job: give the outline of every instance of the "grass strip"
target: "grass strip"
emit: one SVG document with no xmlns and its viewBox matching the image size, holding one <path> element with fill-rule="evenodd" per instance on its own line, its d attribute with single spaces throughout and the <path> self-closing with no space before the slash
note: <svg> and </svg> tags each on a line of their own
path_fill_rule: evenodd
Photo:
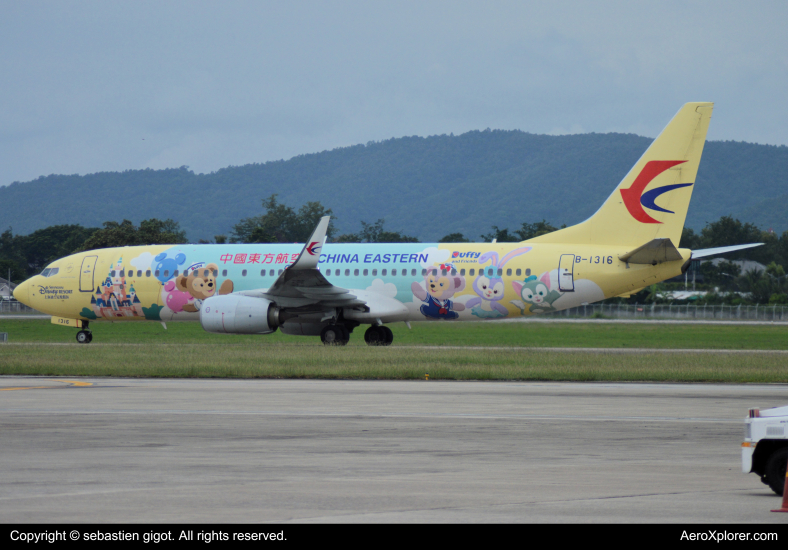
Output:
<svg viewBox="0 0 788 550">
<path fill-rule="evenodd" d="M 586 323 L 503 323 L 465 322 L 461 323 L 431 322 L 413 323 L 413 330 L 408 330 L 402 322 L 390 325 L 394 334 L 394 348 L 398 345 L 532 347 L 715 349 L 788 349 L 788 327 L 761 325 L 663 324 L 611 324 L 590 322 Z M 287 336 L 278 331 L 270 335 L 223 335 L 206 333 L 198 322 L 170 322 L 166 331 L 158 322 L 94 322 L 91 326 L 95 343 L 186 344 L 206 344 L 225 345 L 232 344 L 321 346 L 318 337 Z M 47 320 L 20 320 L 0 318 L 0 332 L 8 332 L 10 342 L 53 343 L 74 343 L 76 330 L 54 325 Z M 349 347 L 364 347 L 363 326 L 357 328 L 352 335 Z"/>
<path fill-rule="evenodd" d="M 444 380 L 636 381 L 685 382 L 788 383 L 788 371 L 785 356 L 765 355 L 759 356 L 719 353 L 697 355 L 651 352 L 629 354 L 589 352 L 545 352 L 537 350 L 503 348 L 493 350 L 443 349 L 415 349 L 274 345 L 186 346 L 5 346 L 0 357 L 0 374 L 58 376 L 116 377 L 221 378 L 394 379 L 398 380 L 419 379 Z"/>
</svg>

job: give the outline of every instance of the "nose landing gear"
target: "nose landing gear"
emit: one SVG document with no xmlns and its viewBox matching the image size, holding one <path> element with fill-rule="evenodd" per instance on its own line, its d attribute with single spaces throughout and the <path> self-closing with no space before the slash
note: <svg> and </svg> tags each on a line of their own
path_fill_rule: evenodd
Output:
<svg viewBox="0 0 788 550">
<path fill-rule="evenodd" d="M 81 344 L 89 344 L 92 340 L 92 332 L 88 328 L 89 325 L 88 321 L 83 321 L 81 327 L 82 325 L 83 330 L 81 330 L 77 333 L 76 338 L 77 342 Z"/>
</svg>

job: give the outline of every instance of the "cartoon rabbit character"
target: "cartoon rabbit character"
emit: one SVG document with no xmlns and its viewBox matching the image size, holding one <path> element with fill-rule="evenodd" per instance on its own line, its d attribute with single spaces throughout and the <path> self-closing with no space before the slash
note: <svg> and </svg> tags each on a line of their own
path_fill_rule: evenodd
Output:
<svg viewBox="0 0 788 550">
<path fill-rule="evenodd" d="M 508 316 L 508 309 L 499 303 L 503 298 L 505 287 L 501 276 L 496 274 L 498 269 L 502 270 L 508 261 L 531 250 L 531 247 L 522 247 L 514 250 L 505 255 L 500 261 L 497 252 L 492 251 L 484 254 L 478 259 L 480 265 L 492 259 L 493 274 L 485 273 L 483 269 L 479 269 L 479 276 L 473 281 L 473 289 L 478 296 L 467 301 L 466 306 L 470 308 L 472 314 L 482 318 L 496 318 Z"/>
<path fill-rule="evenodd" d="M 546 272 L 537 280 L 536 276 L 531 276 L 522 281 L 512 281 L 512 285 L 523 301 L 518 300 L 514 300 L 510 302 L 520 309 L 522 315 L 527 314 L 526 308 L 529 308 L 530 313 L 542 313 L 556 311 L 558 310 L 551 305 L 561 296 L 560 292 L 551 289 L 550 276 L 550 272 Z"/>
<path fill-rule="evenodd" d="M 460 315 L 456 312 L 466 309 L 463 304 L 455 304 L 451 298 L 457 293 L 463 290 L 466 284 L 464 277 L 441 273 L 436 267 L 427 268 L 427 273 L 425 277 L 425 284 L 426 290 L 417 282 L 412 283 L 411 288 L 413 295 L 425 303 L 420 308 L 421 314 L 430 319 L 456 319 Z"/>
</svg>

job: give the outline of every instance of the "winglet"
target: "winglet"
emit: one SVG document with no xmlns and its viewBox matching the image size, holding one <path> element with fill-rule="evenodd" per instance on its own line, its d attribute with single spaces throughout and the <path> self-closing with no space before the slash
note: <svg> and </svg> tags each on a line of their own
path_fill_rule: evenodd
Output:
<svg viewBox="0 0 788 550">
<path fill-rule="evenodd" d="M 316 269 L 319 259 L 321 251 L 326 239 L 326 235 L 330 219 L 330 216 L 324 216 L 320 220 L 312 234 L 306 243 L 295 263 L 288 268 L 290 270 L 295 270 Z"/>
</svg>

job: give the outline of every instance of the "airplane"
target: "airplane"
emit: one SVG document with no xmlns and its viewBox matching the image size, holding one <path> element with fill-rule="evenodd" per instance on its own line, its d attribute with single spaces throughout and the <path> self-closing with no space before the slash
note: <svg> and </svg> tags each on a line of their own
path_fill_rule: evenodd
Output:
<svg viewBox="0 0 788 550">
<path fill-rule="evenodd" d="M 305 244 L 193 244 L 137 246 L 86 251 L 57 260 L 15 289 L 15 299 L 52 316 L 52 323 L 81 329 L 75 334 L 79 344 L 92 342 L 92 321 L 157 321 L 198 320 L 208 333 L 267 334 L 278 330 L 291 335 L 319 336 L 326 345 L 345 345 L 356 326 L 369 325 L 363 338 L 368 345 L 391 345 L 393 338 L 389 323 L 419 321 L 473 321 L 520 317 L 553 312 L 618 296 L 626 297 L 650 285 L 685 273 L 693 260 L 761 245 L 757 243 L 693 251 L 678 248 L 713 108 L 713 102 L 685 103 L 594 215 L 579 224 L 518 243 L 475 243 L 327 244 L 328 216 L 321 219 Z"/>
</svg>

